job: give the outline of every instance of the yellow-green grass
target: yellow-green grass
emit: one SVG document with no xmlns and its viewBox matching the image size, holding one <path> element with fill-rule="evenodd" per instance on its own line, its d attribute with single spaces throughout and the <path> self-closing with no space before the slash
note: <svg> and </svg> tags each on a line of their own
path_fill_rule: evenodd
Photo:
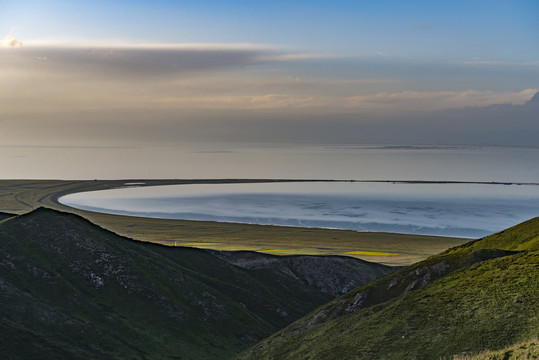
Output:
<svg viewBox="0 0 539 360">
<path fill-rule="evenodd" d="M 0 211 L 21 214 L 41 206 L 79 214 L 100 226 L 130 238 L 173 246 L 186 246 L 219 250 L 248 250 L 281 255 L 336 255 L 349 256 L 390 265 L 408 265 L 440 252 L 468 241 L 470 239 L 375 232 L 361 232 L 345 230 L 304 228 L 261 225 L 146 218 L 115 215 L 79 210 L 60 204 L 57 198 L 70 193 L 123 187 L 127 183 L 143 183 L 147 186 L 178 184 L 240 182 L 264 182 L 264 180 L 77 180 L 70 181 L 56 180 L 0 180 Z"/>
<path fill-rule="evenodd" d="M 348 252 L 345 254 L 354 255 L 361 255 L 380 256 L 393 256 L 400 255 L 397 253 L 387 253 L 383 252 L 367 251 L 350 251 L 352 252 Z"/>
<path fill-rule="evenodd" d="M 530 340 L 522 342 L 516 344 L 497 351 L 485 351 L 475 355 L 464 354 L 462 355 L 454 356 L 452 360 L 526 360 L 539 359 L 539 342 L 536 337 Z"/>
</svg>

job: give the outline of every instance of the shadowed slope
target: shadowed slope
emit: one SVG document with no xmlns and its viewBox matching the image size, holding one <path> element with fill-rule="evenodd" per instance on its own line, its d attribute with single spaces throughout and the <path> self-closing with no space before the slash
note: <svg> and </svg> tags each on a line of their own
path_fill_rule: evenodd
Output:
<svg viewBox="0 0 539 360">
<path fill-rule="evenodd" d="M 0 212 L 0 221 L 1 221 L 8 218 L 15 216 L 16 216 L 16 215 L 8 213 L 2 212 Z"/>
<path fill-rule="evenodd" d="M 310 282 L 308 276 L 322 276 L 319 272 L 306 271 L 290 276 L 283 265 L 284 272 L 261 267 L 244 269 L 208 251 L 188 248 L 174 248 L 126 239 L 94 225 L 79 216 L 41 208 L 27 214 L 5 220 L 0 225 L 0 296 L 1 300 L 0 353 L 9 354 L 8 358 L 115 359 L 119 358 L 150 359 L 223 359 L 231 356 L 332 298 L 331 292 L 317 285 L 325 281 Z M 350 271 L 356 263 L 358 278 L 362 278 L 366 263 L 355 259 L 346 262 L 346 271 Z M 392 269 L 374 264 L 372 277 Z M 343 259 L 337 257 L 334 265 L 336 273 Z"/>
</svg>

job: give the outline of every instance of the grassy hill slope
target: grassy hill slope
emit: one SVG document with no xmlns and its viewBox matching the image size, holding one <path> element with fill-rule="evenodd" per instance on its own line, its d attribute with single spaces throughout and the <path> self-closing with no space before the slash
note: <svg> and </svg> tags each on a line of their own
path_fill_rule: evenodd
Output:
<svg viewBox="0 0 539 360">
<path fill-rule="evenodd" d="M 539 235 L 539 219 L 536 218 L 491 236 L 454 248 L 356 289 L 320 308 L 242 354 L 238 359 L 324 359 L 328 358 L 363 359 L 438 359 L 465 352 L 476 353 L 487 349 L 496 350 L 536 337 L 539 333 L 539 251 L 536 246 Z"/>
<path fill-rule="evenodd" d="M 338 286 L 328 287 L 333 275 L 348 271 L 350 281 L 363 280 L 345 286 L 355 286 L 389 272 L 392 268 L 351 258 L 323 257 L 319 262 L 301 257 L 284 257 L 282 264 L 276 265 L 271 255 L 251 254 L 253 261 L 242 261 L 246 254 L 218 253 L 198 249 L 169 247 L 127 239 L 96 226 L 76 215 L 41 208 L 30 213 L 4 220 L 0 222 L 0 340 L 0 351 L 5 359 L 51 358 L 66 359 L 226 359 L 331 299 L 346 288 Z"/>
<path fill-rule="evenodd" d="M 517 251 L 526 250 L 539 250 L 539 217 L 527 221 L 487 237 L 479 239 L 449 250 L 446 252 L 458 252 L 475 249 L 496 249 Z"/>
<path fill-rule="evenodd" d="M 537 339 L 531 339 L 531 340 L 520 342 L 497 351 L 485 351 L 474 355 L 466 354 L 462 354 L 454 357 L 452 360 L 526 360 L 539 359 L 539 343 Z"/>
</svg>

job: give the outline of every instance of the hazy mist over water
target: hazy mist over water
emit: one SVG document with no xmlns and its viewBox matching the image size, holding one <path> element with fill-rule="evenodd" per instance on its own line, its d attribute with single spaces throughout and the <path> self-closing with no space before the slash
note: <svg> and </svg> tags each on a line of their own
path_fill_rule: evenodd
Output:
<svg viewBox="0 0 539 360">
<path fill-rule="evenodd" d="M 318 145 L 213 143 L 209 144 L 182 144 L 159 147 L 55 147 L 0 147 L 0 166 L 9 178 L 46 179 L 113 179 L 176 178 L 181 179 L 214 178 L 305 179 L 411 180 L 440 180 L 520 182 L 536 182 L 539 178 L 539 148 L 453 147 L 396 147 L 373 145 L 348 145 L 338 144 Z"/>
</svg>

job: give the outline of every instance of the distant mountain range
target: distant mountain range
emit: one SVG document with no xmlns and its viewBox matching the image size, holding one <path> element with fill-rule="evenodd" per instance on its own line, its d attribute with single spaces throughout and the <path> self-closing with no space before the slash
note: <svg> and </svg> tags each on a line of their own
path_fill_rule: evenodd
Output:
<svg viewBox="0 0 539 360">
<path fill-rule="evenodd" d="M 22 215 L 0 214 L 4 220 L 0 222 L 0 352 L 2 359 L 225 359 L 231 357 L 328 301 L 345 292 L 395 270 L 391 267 L 346 257 L 289 256 L 281 257 L 250 252 L 221 252 L 179 247 L 169 247 L 127 239 L 103 229 L 76 215 L 41 208 Z"/>
<path fill-rule="evenodd" d="M 449 250 L 374 281 L 350 292 L 321 307 L 242 354 L 237 359 L 446 359 L 457 355 L 478 353 L 487 349 L 498 350 L 499 357 L 487 355 L 476 357 L 480 359 L 537 359 L 539 355 L 537 340 L 539 333 L 539 217 L 512 228 Z"/>
</svg>

